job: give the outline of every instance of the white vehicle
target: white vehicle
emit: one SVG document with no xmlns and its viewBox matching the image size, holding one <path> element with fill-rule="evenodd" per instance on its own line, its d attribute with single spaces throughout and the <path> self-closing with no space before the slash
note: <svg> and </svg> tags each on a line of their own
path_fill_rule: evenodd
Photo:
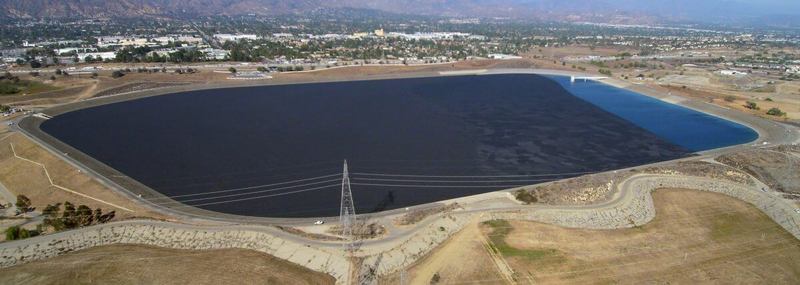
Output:
<svg viewBox="0 0 800 285">
<path fill-rule="evenodd" d="M 320 225 L 324 224 L 324 221 L 320 220 L 318 220 L 314 222 L 314 225 Z"/>
</svg>

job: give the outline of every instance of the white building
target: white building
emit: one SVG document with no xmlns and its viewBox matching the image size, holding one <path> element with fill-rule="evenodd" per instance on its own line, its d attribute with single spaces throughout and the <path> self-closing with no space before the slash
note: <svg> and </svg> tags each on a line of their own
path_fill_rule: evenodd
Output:
<svg viewBox="0 0 800 285">
<path fill-rule="evenodd" d="M 116 56 L 115 52 L 88 52 L 86 53 L 78 53 L 78 58 L 80 62 L 84 62 L 86 58 L 86 57 L 91 56 L 96 60 L 102 58 L 103 60 L 110 59 L 114 59 Z"/>
<path fill-rule="evenodd" d="M 488 54 L 488 58 L 493 59 L 507 60 L 512 59 L 518 59 L 522 58 L 522 57 L 514 55 L 500 54 Z"/>
<path fill-rule="evenodd" d="M 207 55 L 205 56 L 209 59 L 219 60 L 223 60 L 229 57 L 230 53 L 229 51 L 220 49 L 206 48 L 206 49 L 199 50 Z"/>
<path fill-rule="evenodd" d="M 231 34 L 214 34 L 213 37 L 218 40 L 223 42 L 228 41 L 234 41 L 232 42 L 243 40 L 254 40 L 258 39 L 258 36 L 254 34 L 235 34 L 237 35 Z"/>
<path fill-rule="evenodd" d="M 719 70 L 720 74 L 728 76 L 730 76 L 745 75 L 746 73 L 740 71 L 734 70 Z"/>
</svg>

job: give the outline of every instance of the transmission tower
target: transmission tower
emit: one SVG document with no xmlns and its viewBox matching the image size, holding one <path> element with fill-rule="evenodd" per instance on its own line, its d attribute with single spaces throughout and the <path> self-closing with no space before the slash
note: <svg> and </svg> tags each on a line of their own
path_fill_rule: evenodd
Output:
<svg viewBox="0 0 800 285">
<path fill-rule="evenodd" d="M 399 284 L 402 285 L 407 285 L 407 280 L 406 273 L 407 275 L 406 269 L 407 268 L 403 267 L 400 273 L 400 280 Z"/>
<path fill-rule="evenodd" d="M 341 203 L 340 214 L 340 223 L 342 227 L 342 236 L 346 241 L 344 245 L 345 251 L 352 253 L 353 247 L 353 225 L 356 218 L 354 204 L 350 184 L 347 162 L 345 159 L 344 163 L 342 183 Z"/>
</svg>

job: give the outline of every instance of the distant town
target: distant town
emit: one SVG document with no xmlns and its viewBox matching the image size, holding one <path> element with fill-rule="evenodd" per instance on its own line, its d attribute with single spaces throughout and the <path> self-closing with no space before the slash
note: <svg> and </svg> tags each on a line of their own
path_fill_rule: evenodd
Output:
<svg viewBox="0 0 800 285">
<path fill-rule="evenodd" d="M 27 67 L 33 69 L 84 64 L 100 67 L 104 63 L 166 63 L 183 64 L 203 62 L 243 62 L 264 64 L 264 71 L 295 71 L 349 65 L 382 64 L 418 64 L 445 63 L 471 59 L 513 59 L 538 48 L 559 47 L 574 45 L 616 48 L 627 51 L 612 55 L 570 55 L 554 59 L 567 63 L 583 62 L 602 63 L 626 58 L 630 60 L 680 60 L 689 63 L 709 63 L 722 64 L 720 69 L 749 73 L 758 70 L 785 74 L 784 78 L 794 78 L 800 71 L 800 58 L 792 53 L 757 53 L 759 49 L 794 47 L 800 46 L 800 36 L 796 30 L 739 30 L 714 27 L 623 25 L 588 23 L 522 23 L 501 20 L 430 18 L 404 18 L 375 21 L 372 16 L 340 17 L 325 14 L 306 17 L 293 16 L 266 18 L 253 16 L 231 17 L 215 17 L 191 21 L 169 20 L 79 20 L 68 22 L 22 20 L 4 24 L 2 34 L 2 69 Z M 727 53 L 734 50 L 743 51 L 737 54 Z"/>
</svg>

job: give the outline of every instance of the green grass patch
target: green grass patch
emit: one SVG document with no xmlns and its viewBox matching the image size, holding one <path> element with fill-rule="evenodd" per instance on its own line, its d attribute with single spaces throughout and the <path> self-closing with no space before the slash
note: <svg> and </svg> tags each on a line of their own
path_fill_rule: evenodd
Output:
<svg viewBox="0 0 800 285">
<path fill-rule="evenodd" d="M 713 222 L 711 234 L 711 237 L 715 240 L 727 239 L 735 235 L 736 233 L 741 231 L 741 227 L 745 220 L 740 215 L 736 214 L 723 214 L 713 218 Z"/>
<path fill-rule="evenodd" d="M 552 249 L 521 249 L 510 246 L 505 242 L 507 235 L 514 229 L 507 220 L 492 220 L 483 223 L 483 224 L 492 228 L 492 230 L 488 235 L 492 247 L 491 249 L 505 257 L 520 257 L 530 261 L 535 261 L 540 260 L 546 257 L 553 257 L 559 255 L 559 251 Z"/>
<path fill-rule="evenodd" d="M 59 89 L 57 87 L 37 81 L 29 80 L 2 80 L 0 83 L 0 95 L 9 95 L 26 94 L 30 94 L 50 91 Z"/>
</svg>

